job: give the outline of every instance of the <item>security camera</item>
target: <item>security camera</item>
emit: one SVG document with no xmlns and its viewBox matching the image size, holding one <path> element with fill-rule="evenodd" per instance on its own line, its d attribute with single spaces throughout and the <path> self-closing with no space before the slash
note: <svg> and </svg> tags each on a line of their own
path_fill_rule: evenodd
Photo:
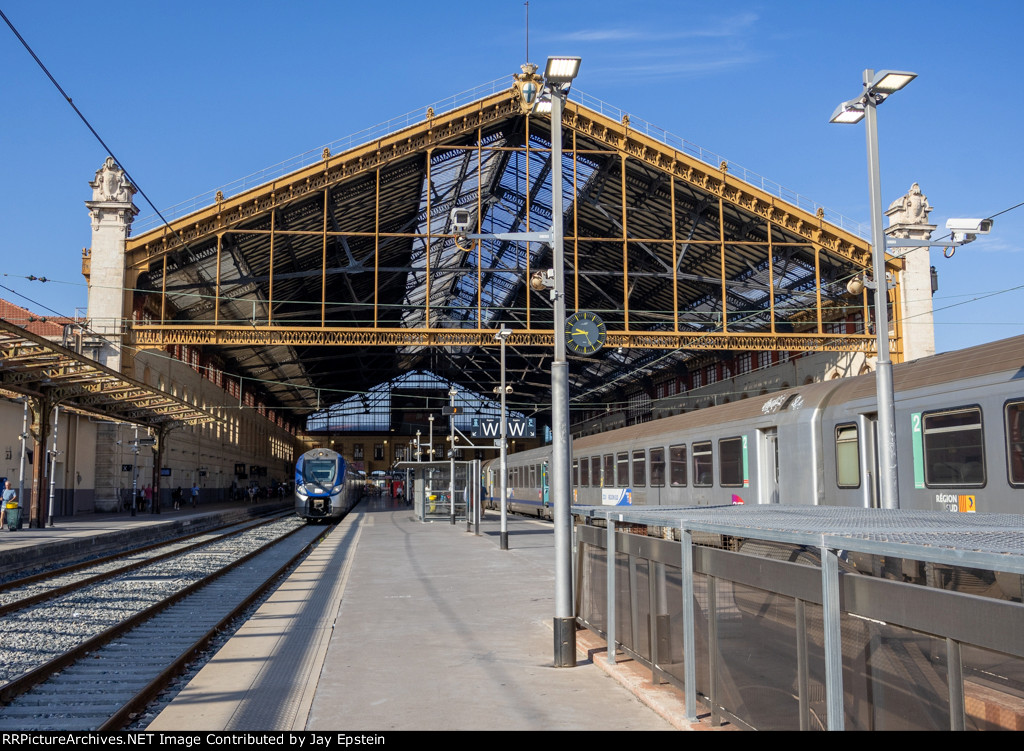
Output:
<svg viewBox="0 0 1024 751">
<path fill-rule="evenodd" d="M 468 209 L 460 208 L 453 208 L 450 213 L 450 218 L 452 229 L 455 234 L 462 235 L 466 234 L 471 229 L 472 223 L 472 214 Z"/>
<path fill-rule="evenodd" d="M 538 271 L 532 274 L 530 283 L 532 288 L 537 291 L 541 291 L 546 288 L 552 288 L 554 284 L 554 269 L 548 269 L 544 271 Z"/>
<path fill-rule="evenodd" d="M 977 234 L 990 234 L 993 224 L 993 220 L 985 218 L 952 218 L 947 220 L 946 224 L 946 228 L 951 231 L 953 241 L 963 243 L 970 242 L 976 239 Z"/>
</svg>

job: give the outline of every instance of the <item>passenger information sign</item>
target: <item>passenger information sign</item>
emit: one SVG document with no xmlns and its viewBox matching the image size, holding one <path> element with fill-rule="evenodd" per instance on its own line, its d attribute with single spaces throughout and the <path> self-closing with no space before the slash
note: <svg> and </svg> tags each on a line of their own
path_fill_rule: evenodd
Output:
<svg viewBox="0 0 1024 751">
<path fill-rule="evenodd" d="M 536 423 L 534 418 L 527 419 L 507 419 L 506 424 L 506 436 L 512 438 L 536 438 Z M 471 437 L 500 438 L 501 430 L 500 418 L 474 418 L 472 422 Z"/>
</svg>

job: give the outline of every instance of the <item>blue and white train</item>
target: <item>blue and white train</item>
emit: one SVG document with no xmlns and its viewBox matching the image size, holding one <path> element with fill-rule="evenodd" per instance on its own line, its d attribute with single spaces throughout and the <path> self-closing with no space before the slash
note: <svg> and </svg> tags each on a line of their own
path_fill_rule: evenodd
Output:
<svg viewBox="0 0 1024 751">
<path fill-rule="evenodd" d="M 814 384 L 766 395 L 749 394 L 731 403 L 575 439 L 572 448 L 572 503 L 586 505 L 718 505 L 731 503 L 878 507 L 878 441 L 874 374 Z M 901 509 L 1024 513 L 1024 336 L 894 366 L 899 502 Z M 508 456 L 511 509 L 551 518 L 548 477 L 551 448 L 545 447 Z M 490 461 L 485 468 L 492 506 L 499 495 L 498 462 Z"/>
<path fill-rule="evenodd" d="M 306 452 L 298 458 L 295 471 L 295 505 L 297 515 L 310 521 L 326 520 L 336 521 L 342 518 L 361 498 L 364 483 L 339 453 L 329 449 L 317 448 Z"/>
</svg>

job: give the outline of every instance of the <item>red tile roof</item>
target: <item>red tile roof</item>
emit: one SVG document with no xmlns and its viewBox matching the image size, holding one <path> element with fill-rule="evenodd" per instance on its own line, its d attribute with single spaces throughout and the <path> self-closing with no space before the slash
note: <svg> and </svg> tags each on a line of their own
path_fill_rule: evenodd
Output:
<svg viewBox="0 0 1024 751">
<path fill-rule="evenodd" d="M 5 300 L 0 299 L 0 318 L 38 335 L 50 338 L 58 338 L 62 336 L 64 324 L 74 323 L 73 319 L 57 316 L 42 316 Z"/>
</svg>

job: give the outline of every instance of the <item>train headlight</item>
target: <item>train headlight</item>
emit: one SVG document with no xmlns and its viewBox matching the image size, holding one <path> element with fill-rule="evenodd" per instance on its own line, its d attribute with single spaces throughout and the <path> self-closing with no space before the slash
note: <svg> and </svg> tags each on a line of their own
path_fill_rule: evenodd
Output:
<svg viewBox="0 0 1024 751">
<path fill-rule="evenodd" d="M 344 484 L 340 484 L 333 487 L 331 494 L 333 496 L 339 495 L 344 489 Z"/>
<path fill-rule="evenodd" d="M 305 500 L 308 498 L 308 493 L 303 485 L 298 485 L 296 488 L 296 494 L 300 499 Z"/>
</svg>

